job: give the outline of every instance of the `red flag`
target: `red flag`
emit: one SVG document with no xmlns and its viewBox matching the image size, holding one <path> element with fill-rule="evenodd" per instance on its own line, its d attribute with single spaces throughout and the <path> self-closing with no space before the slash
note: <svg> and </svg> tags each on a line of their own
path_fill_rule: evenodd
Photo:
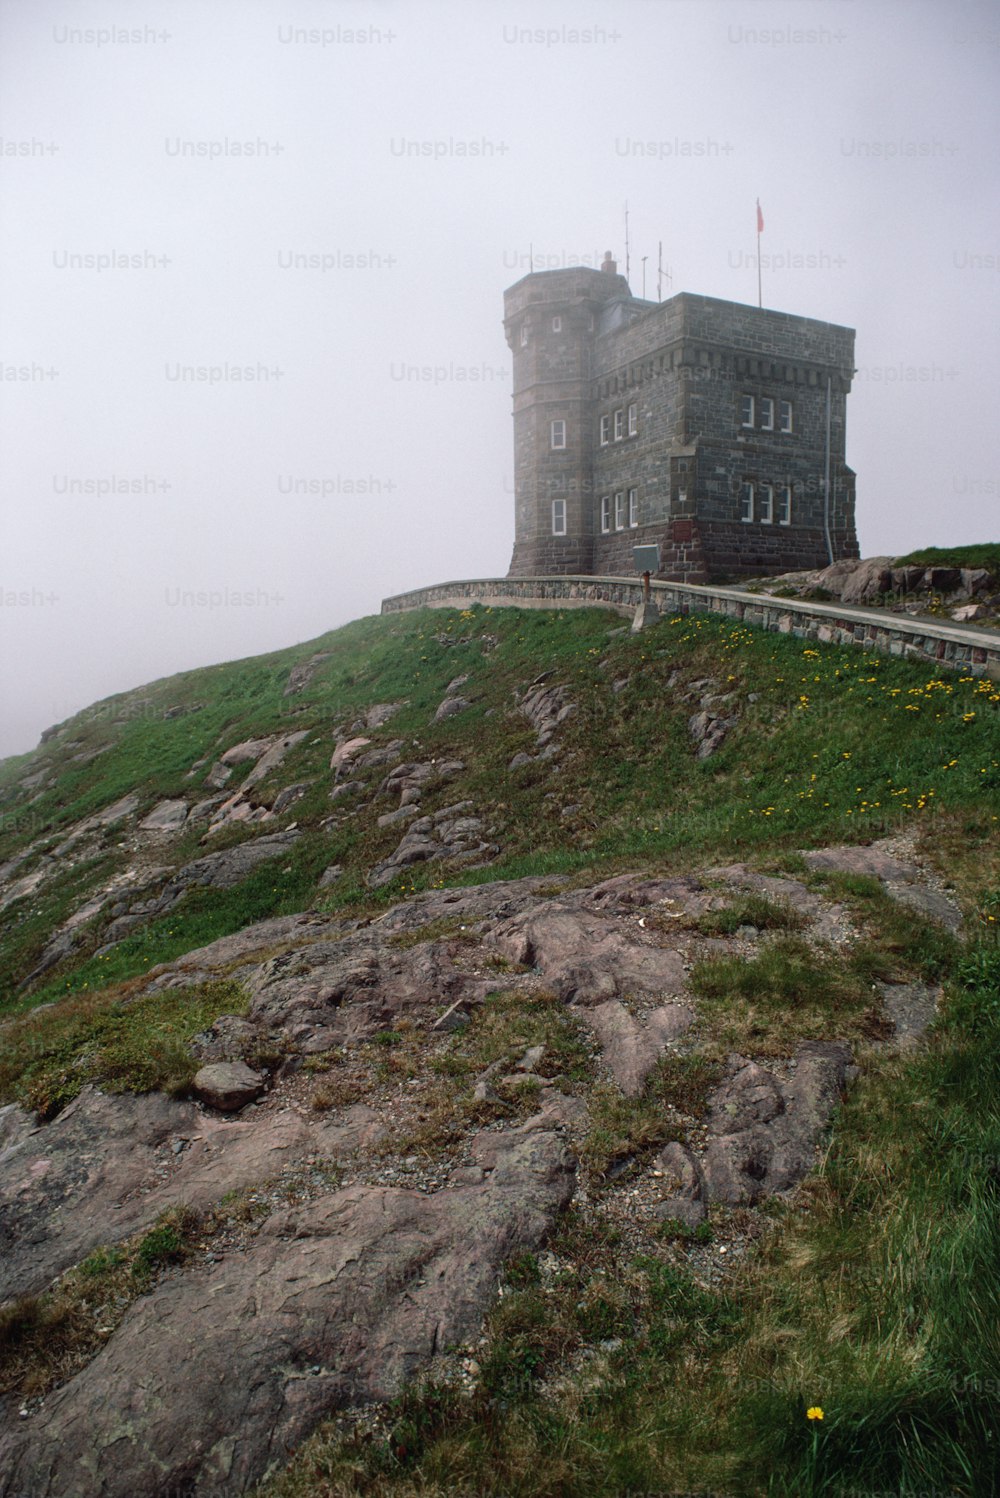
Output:
<svg viewBox="0 0 1000 1498">
<path fill-rule="evenodd" d="M 757 214 L 757 232 L 758 234 L 762 232 L 764 227 L 764 221 L 762 212 L 758 198 L 756 206 Z"/>
</svg>

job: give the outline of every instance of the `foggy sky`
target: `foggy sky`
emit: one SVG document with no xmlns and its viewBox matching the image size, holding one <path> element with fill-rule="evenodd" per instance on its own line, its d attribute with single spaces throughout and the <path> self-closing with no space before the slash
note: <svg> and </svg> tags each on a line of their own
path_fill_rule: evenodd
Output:
<svg viewBox="0 0 1000 1498">
<path fill-rule="evenodd" d="M 0 19 L 3 504 L 0 588 L 4 754 L 32 748 L 43 728 L 101 697 L 183 669 L 290 645 L 377 609 L 384 595 L 440 580 L 505 574 L 514 537 L 509 354 L 501 327 L 503 290 L 534 266 L 597 265 L 608 247 L 625 270 L 623 208 L 629 202 L 631 289 L 655 298 L 658 242 L 670 277 L 661 290 L 756 302 L 755 198 L 762 202 L 763 305 L 856 327 L 858 376 L 848 402 L 847 459 L 857 471 L 857 516 L 862 555 L 998 538 L 996 337 L 1000 259 L 996 204 L 1000 11 L 995 4 L 913 0 L 604 0 L 604 4 L 198 0 L 105 4 L 76 0 L 1 0 Z"/>
</svg>

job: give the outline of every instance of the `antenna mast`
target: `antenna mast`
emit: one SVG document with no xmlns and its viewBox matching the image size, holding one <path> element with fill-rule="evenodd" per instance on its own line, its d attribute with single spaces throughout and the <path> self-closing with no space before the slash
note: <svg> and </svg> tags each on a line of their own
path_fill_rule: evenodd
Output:
<svg viewBox="0 0 1000 1498">
<path fill-rule="evenodd" d="M 658 248 L 657 294 L 657 301 L 662 300 L 662 284 L 665 280 L 668 286 L 672 286 L 673 277 L 669 270 L 664 270 L 662 259 L 662 241 L 659 241 Z"/>
<path fill-rule="evenodd" d="M 628 202 L 626 201 L 624 210 L 625 228 L 626 275 L 626 280 L 629 280 L 630 266 L 629 229 L 629 219 Z"/>
</svg>

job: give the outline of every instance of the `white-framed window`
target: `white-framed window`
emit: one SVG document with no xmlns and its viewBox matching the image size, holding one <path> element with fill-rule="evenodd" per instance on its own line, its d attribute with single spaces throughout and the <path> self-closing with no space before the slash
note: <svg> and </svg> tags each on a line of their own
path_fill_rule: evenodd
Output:
<svg viewBox="0 0 1000 1498">
<path fill-rule="evenodd" d="M 601 446 L 608 445 L 611 439 L 611 418 L 609 413 L 600 417 L 600 442 Z"/>
<path fill-rule="evenodd" d="M 562 328 L 562 321 L 561 316 L 558 315 L 553 317 L 552 322 L 552 332 L 561 332 Z"/>
<path fill-rule="evenodd" d="M 611 495 L 606 495 L 601 498 L 600 507 L 600 522 L 602 534 L 608 534 L 611 529 Z"/>
<path fill-rule="evenodd" d="M 740 493 L 740 521 L 746 523 L 752 522 L 754 518 L 754 486 L 752 482 L 745 481 L 741 484 Z"/>
<path fill-rule="evenodd" d="M 774 431 L 774 426 L 775 403 L 773 398 L 763 396 L 760 400 L 760 428 L 764 431 Z"/>
<path fill-rule="evenodd" d="M 755 423 L 755 399 L 753 395 L 745 393 L 741 396 L 740 407 L 740 416 L 741 426 L 745 428 L 753 428 Z"/>
<path fill-rule="evenodd" d="M 784 485 L 779 492 L 778 509 L 778 524 L 783 525 L 790 525 L 792 512 L 792 485 Z"/>
<path fill-rule="evenodd" d="M 638 525 L 638 493 L 637 488 L 629 488 L 628 495 L 628 524 L 630 528 L 636 528 Z"/>
<path fill-rule="evenodd" d="M 779 403 L 779 432 L 789 434 L 793 433 L 793 406 L 791 401 L 781 400 Z"/>
<path fill-rule="evenodd" d="M 552 500 L 552 535 L 561 536 L 566 535 L 566 501 L 562 498 Z"/>
<path fill-rule="evenodd" d="M 619 409 L 614 412 L 614 440 L 619 441 L 623 439 L 625 430 L 625 413 L 624 409 Z"/>
<path fill-rule="evenodd" d="M 527 346 L 528 342 L 528 325 L 526 321 L 522 323 L 520 330 L 520 346 L 523 347 Z"/>
<path fill-rule="evenodd" d="M 758 519 L 763 524 L 769 524 L 773 523 L 774 493 L 773 486 L 769 484 L 762 484 L 757 487 Z"/>
<path fill-rule="evenodd" d="M 617 491 L 614 496 L 615 530 L 621 530 L 625 528 L 625 495 L 624 491 Z"/>
<path fill-rule="evenodd" d="M 561 450 L 566 448 L 566 424 L 565 420 L 553 420 L 550 425 L 550 446 L 552 450 Z"/>
<path fill-rule="evenodd" d="M 628 434 L 630 437 L 638 434 L 638 418 L 637 403 L 631 403 L 627 408 Z"/>
</svg>

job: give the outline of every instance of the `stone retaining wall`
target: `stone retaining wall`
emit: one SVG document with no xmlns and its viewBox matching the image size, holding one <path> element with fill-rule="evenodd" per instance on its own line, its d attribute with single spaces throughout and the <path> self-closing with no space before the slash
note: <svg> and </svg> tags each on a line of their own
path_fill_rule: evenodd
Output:
<svg viewBox="0 0 1000 1498">
<path fill-rule="evenodd" d="M 848 644 L 973 675 L 985 675 L 1000 681 L 1000 634 L 925 618 L 916 618 L 834 604 L 820 604 L 727 588 L 654 581 L 651 585 L 652 597 L 664 613 L 707 611 L 732 617 L 746 624 L 823 643 Z M 642 595 L 642 580 L 631 578 L 576 576 L 451 581 L 384 599 L 381 608 L 383 615 L 425 607 L 463 608 L 473 604 L 530 608 L 608 607 L 630 619 Z"/>
</svg>

